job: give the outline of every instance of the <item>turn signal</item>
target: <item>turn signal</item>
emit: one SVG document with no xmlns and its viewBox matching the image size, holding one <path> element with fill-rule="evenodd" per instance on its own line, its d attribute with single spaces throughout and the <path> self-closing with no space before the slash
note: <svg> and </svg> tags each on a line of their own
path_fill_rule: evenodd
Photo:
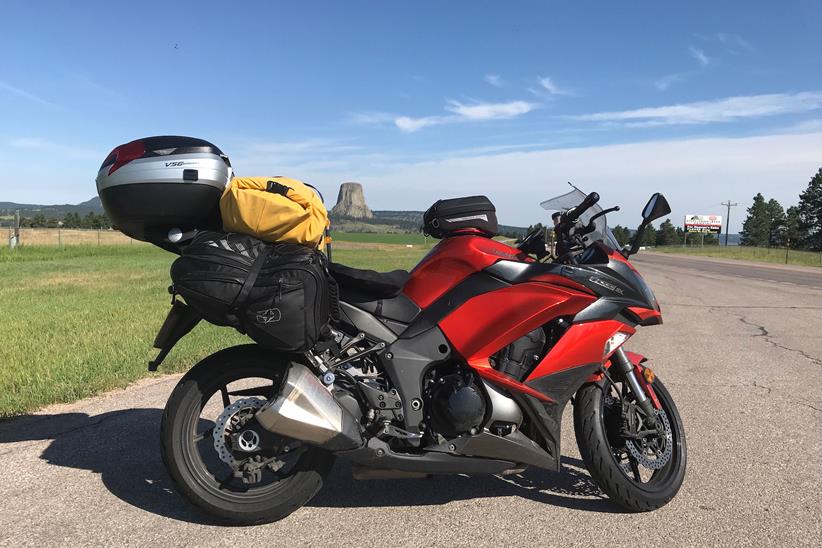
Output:
<svg viewBox="0 0 822 548">
<path fill-rule="evenodd" d="M 644 367 L 642 373 L 644 378 L 648 384 L 650 384 L 654 382 L 655 378 L 655 373 L 649 368 L 648 367 Z"/>
</svg>

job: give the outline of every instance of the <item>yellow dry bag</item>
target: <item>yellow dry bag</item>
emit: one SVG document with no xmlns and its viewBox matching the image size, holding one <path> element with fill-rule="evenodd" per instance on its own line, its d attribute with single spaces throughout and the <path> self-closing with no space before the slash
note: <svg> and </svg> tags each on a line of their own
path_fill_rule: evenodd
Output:
<svg viewBox="0 0 822 548">
<path fill-rule="evenodd" d="M 224 231 L 248 234 L 269 242 L 283 242 L 300 244 L 316 247 L 321 247 L 324 231 L 329 224 L 327 212 L 318 193 L 313 188 L 302 182 L 294 179 L 279 176 L 277 177 L 234 177 L 226 188 L 220 200 L 220 207 Z"/>
</svg>

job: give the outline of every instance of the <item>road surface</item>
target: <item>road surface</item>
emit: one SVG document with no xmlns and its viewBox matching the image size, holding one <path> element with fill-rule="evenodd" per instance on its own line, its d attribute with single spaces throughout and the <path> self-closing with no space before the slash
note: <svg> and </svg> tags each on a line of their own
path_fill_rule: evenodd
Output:
<svg viewBox="0 0 822 548">
<path fill-rule="evenodd" d="M 792 266 L 727 259 L 721 259 L 671 254 L 641 252 L 632 258 L 638 265 L 649 264 L 671 267 L 681 267 L 698 270 L 700 275 L 722 274 L 731 276 L 790 284 L 816 288 L 822 288 L 822 267 Z"/>
<path fill-rule="evenodd" d="M 627 347 L 653 357 L 652 366 L 677 400 L 687 432 L 689 453 L 688 472 L 681 493 L 667 506 L 651 514 L 625 514 L 598 493 L 579 460 L 568 414 L 563 429 L 564 474 L 532 470 L 513 477 L 440 477 L 435 480 L 353 481 L 348 466 L 339 460 L 324 490 L 307 506 L 279 523 L 253 527 L 219 527 L 176 495 L 158 456 L 158 425 L 163 404 L 178 377 L 162 376 L 144 381 L 128 389 L 0 424 L 0 461 L 4 466 L 0 491 L 0 546 L 321 546 L 325 545 L 390 546 L 593 546 L 822 546 L 822 289 L 810 282 L 801 285 L 793 275 L 773 269 L 748 277 L 744 266 L 721 267 L 648 254 L 637 263 L 662 302 L 665 325 L 641 330 Z M 760 279 L 791 281 L 796 285 Z"/>
</svg>

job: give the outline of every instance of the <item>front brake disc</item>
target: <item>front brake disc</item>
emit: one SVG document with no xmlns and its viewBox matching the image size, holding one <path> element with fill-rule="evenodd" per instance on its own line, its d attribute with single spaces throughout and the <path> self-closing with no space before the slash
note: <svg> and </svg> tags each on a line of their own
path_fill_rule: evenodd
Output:
<svg viewBox="0 0 822 548">
<path fill-rule="evenodd" d="M 664 410 L 660 409 L 656 411 L 657 418 L 662 422 L 664 429 L 664 437 L 658 441 L 664 441 L 664 447 L 661 454 L 655 452 L 652 456 L 655 458 L 650 458 L 646 448 L 641 447 L 637 440 L 631 439 L 625 439 L 627 449 L 633 458 L 646 468 L 654 470 L 660 469 L 666 465 L 672 456 L 673 437 L 670 422 Z"/>
</svg>

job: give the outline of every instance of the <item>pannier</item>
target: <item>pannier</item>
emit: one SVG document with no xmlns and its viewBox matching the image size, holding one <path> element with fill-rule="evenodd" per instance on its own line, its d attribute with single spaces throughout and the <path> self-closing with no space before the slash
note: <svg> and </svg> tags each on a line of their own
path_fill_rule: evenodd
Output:
<svg viewBox="0 0 822 548">
<path fill-rule="evenodd" d="M 220 201 L 220 206 L 224 231 L 249 234 L 266 241 L 301 244 L 316 247 L 321 246 L 325 229 L 329 224 L 327 212 L 317 191 L 312 187 L 300 181 L 285 177 L 252 177 L 234 178 L 227 187 Z"/>
<path fill-rule="evenodd" d="M 275 350 L 290 352 L 299 352 L 311 349 L 327 328 L 331 309 L 326 259 L 323 254 L 306 246 L 284 243 L 270 244 L 248 235 L 220 232 L 204 231 L 198 233 L 190 243 L 181 249 L 181 256 L 171 265 L 172 292 L 183 297 L 187 304 L 208 321 L 215 324 L 234 327 L 248 335 L 262 345 Z"/>
<path fill-rule="evenodd" d="M 486 196 L 472 196 L 459 198 L 440 200 L 434 203 L 423 215 L 423 229 L 424 233 L 436 238 L 442 238 L 458 234 L 462 232 L 478 231 L 486 236 L 496 236 L 498 229 L 497 219 L 494 206 Z"/>
<path fill-rule="evenodd" d="M 222 226 L 219 211 L 219 200 L 232 175 L 231 163 L 219 148 L 205 140 L 179 136 L 159 136 L 139 139 L 115 148 L 104 161 L 96 178 L 97 188 L 103 207 L 115 226 L 128 236 L 165 247 L 180 240 L 183 234 L 196 229 L 218 229 Z"/>
</svg>

